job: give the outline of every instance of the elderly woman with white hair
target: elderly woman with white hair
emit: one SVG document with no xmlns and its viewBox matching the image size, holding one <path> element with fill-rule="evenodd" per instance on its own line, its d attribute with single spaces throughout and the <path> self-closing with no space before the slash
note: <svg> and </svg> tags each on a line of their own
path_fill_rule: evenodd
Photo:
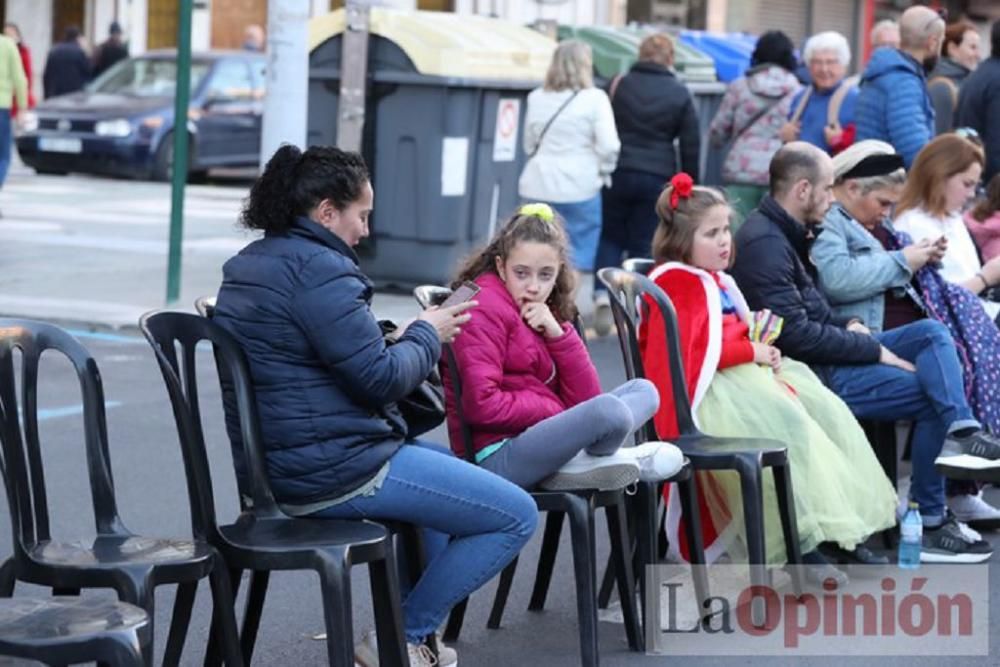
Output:
<svg viewBox="0 0 1000 667">
<path fill-rule="evenodd" d="M 809 72 L 811 84 L 798 93 L 793 100 L 788 122 L 781 129 L 780 136 L 785 143 L 797 140 L 806 141 L 833 155 L 852 144 L 855 134 L 854 111 L 858 93 L 855 80 L 845 78 L 851 58 L 851 51 L 847 39 L 837 32 L 828 31 L 816 34 L 808 39 L 803 51 L 803 58 Z"/>
<path fill-rule="evenodd" d="M 810 251 L 821 290 L 826 294 L 836 315 L 858 321 L 874 333 L 884 332 L 928 317 L 945 323 L 959 348 L 969 402 L 977 419 L 995 433 L 1000 431 L 1000 387 L 992 378 L 1000 377 L 1000 332 L 978 302 L 976 295 L 962 286 L 944 280 L 937 267 L 948 246 L 942 239 L 923 238 L 915 241 L 894 229 L 889 218 L 902 194 L 906 176 L 902 157 L 887 143 L 875 140 L 862 140 L 834 157 L 835 200 Z M 948 483 L 949 506 L 959 520 L 981 528 L 1000 527 L 1000 511 L 985 502 L 973 484 Z"/>
<path fill-rule="evenodd" d="M 621 146 L 610 101 L 606 93 L 592 84 L 592 53 L 589 45 L 576 40 L 566 40 L 556 48 L 543 86 L 532 91 L 527 97 L 523 145 L 528 158 L 519 180 L 519 194 L 522 199 L 550 204 L 564 219 L 571 246 L 572 264 L 577 271 L 593 272 L 602 223 L 601 191 L 615 169 Z"/>
</svg>

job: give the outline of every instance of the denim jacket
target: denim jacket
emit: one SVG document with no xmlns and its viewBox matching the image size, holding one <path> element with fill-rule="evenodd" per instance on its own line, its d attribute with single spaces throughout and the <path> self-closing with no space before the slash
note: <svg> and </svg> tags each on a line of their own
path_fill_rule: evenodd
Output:
<svg viewBox="0 0 1000 667">
<path fill-rule="evenodd" d="M 901 251 L 886 251 L 877 238 L 859 223 L 839 204 L 834 204 L 825 217 L 822 230 L 811 246 L 810 257 L 817 270 L 819 287 L 827 297 L 836 316 L 859 319 L 873 332 L 881 332 L 884 320 L 884 295 L 886 290 L 903 287 L 911 281 L 913 274 Z M 891 229 L 890 221 L 884 220 L 881 224 Z"/>
</svg>

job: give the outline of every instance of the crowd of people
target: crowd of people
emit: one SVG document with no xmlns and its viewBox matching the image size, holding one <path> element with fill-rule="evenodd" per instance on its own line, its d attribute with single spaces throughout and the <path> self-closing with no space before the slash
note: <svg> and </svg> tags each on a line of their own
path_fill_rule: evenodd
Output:
<svg viewBox="0 0 1000 667">
<path fill-rule="evenodd" d="M 520 195 L 526 200 L 456 272 L 452 287 L 476 293 L 471 301 L 428 308 L 387 336 L 370 309 L 373 288 L 353 249 L 366 235 L 375 195 L 362 157 L 330 147 L 282 147 L 270 160 L 246 202 L 241 223 L 264 234 L 227 262 L 214 316 L 246 349 L 261 410 L 269 478 L 282 509 L 293 516 L 407 521 L 424 528 L 428 568 L 405 589 L 403 616 L 411 665 L 455 665 L 457 654 L 434 637 L 450 609 L 509 564 L 535 531 L 538 512 L 526 490 L 623 489 L 634 483 L 668 481 L 683 466 L 682 452 L 669 442 L 677 433 L 663 321 L 654 307 L 642 320 L 638 340 L 647 376 L 604 392 L 576 322 L 575 289 L 590 272 L 636 255 L 656 260 L 650 277 L 669 295 L 676 309 L 688 396 L 698 426 L 711 435 L 771 437 L 788 445 L 800 547 L 809 580 L 847 582 L 834 560 L 885 565 L 890 559 L 865 547 L 867 538 L 896 524 L 899 500 L 857 420 L 910 421 L 912 476 L 907 499 L 918 504 L 924 527 L 921 557 L 924 562 L 977 563 L 991 558 L 993 548 L 974 528 L 1000 519 L 975 482 L 948 482 L 942 472 L 966 479 L 1000 467 L 1000 302 L 1000 185 L 997 129 L 987 123 L 1000 81 L 1000 22 L 992 28 L 992 59 L 982 65 L 968 24 L 947 25 L 937 13 L 917 6 L 872 31 L 879 44 L 859 77 L 847 77 L 851 50 L 844 36 L 825 31 L 808 39 L 801 72 L 789 37 L 777 31 L 761 36 L 746 76 L 731 84 L 708 133 L 712 143 L 729 145 L 723 190 L 694 184 L 701 139 L 692 96 L 672 71 L 673 42 L 663 34 L 644 39 L 636 65 L 601 88 L 594 86 L 590 48 L 574 40 L 558 45 L 544 84 L 527 97 Z M 698 476 L 717 553 L 744 556 L 739 485 L 724 473 Z M 397 406 L 439 365 L 442 371 L 450 449 L 412 432 Z M 766 309 L 783 320 L 781 334 L 771 344 L 750 338 L 750 313 Z M 355 650 L 360 665 L 376 665 L 375 637 L 367 633 Z M 781 533 L 768 531 L 767 561 L 780 564 L 786 554 Z M 633 446 L 633 434 L 652 418 L 660 440 Z M 608 295 L 597 292 L 596 327 L 607 330 Z M 775 513 L 774 489 L 766 485 L 765 511 Z M 449 369 L 440 353 L 450 344 L 456 369 Z"/>
</svg>

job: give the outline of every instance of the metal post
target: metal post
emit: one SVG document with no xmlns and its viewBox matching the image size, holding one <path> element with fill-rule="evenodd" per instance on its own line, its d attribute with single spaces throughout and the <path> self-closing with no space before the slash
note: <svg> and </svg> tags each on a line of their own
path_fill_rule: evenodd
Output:
<svg viewBox="0 0 1000 667">
<path fill-rule="evenodd" d="M 268 54 L 267 87 L 264 110 L 260 160 L 262 168 L 281 144 L 286 143 L 305 148 L 307 140 L 308 85 L 308 24 L 311 6 L 310 0 L 272 0 L 268 5 L 267 49 Z"/>
<path fill-rule="evenodd" d="M 175 102 L 174 115 L 171 208 L 167 278 L 166 304 L 171 305 L 176 303 L 180 295 L 183 230 L 184 189 L 188 173 L 188 156 L 189 136 L 187 124 L 190 90 L 192 0 L 180 0 L 178 8 L 178 27 Z"/>
<path fill-rule="evenodd" d="M 337 136 L 337 146 L 343 150 L 360 152 L 362 148 L 363 130 L 365 118 L 365 101 L 367 74 L 370 16 L 370 4 L 364 0 L 348 0 L 346 7 L 346 28 L 342 38 L 340 69 L 340 82 Z"/>
</svg>

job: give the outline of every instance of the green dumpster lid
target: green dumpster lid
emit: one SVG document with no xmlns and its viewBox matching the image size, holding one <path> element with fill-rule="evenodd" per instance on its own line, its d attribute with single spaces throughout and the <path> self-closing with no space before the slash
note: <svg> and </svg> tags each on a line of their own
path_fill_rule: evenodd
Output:
<svg viewBox="0 0 1000 667">
<path fill-rule="evenodd" d="M 717 80 L 714 63 L 710 57 L 682 42 L 676 36 L 653 27 L 570 26 L 560 25 L 558 31 L 559 40 L 574 38 L 591 44 L 595 69 L 601 77 L 610 78 L 629 69 L 637 61 L 639 45 L 645 37 L 659 32 L 671 38 L 675 48 L 675 58 L 674 69 L 685 82 L 709 82 Z"/>
<path fill-rule="evenodd" d="M 449 77 L 531 81 L 543 81 L 556 44 L 553 40 L 529 28 L 498 19 L 441 12 L 399 10 L 373 6 L 370 16 L 370 32 L 395 42 L 412 61 L 418 72 L 423 74 Z M 342 33 L 346 25 L 346 14 L 343 8 L 311 20 L 309 26 L 309 48 L 310 52 L 328 40 Z"/>
</svg>

